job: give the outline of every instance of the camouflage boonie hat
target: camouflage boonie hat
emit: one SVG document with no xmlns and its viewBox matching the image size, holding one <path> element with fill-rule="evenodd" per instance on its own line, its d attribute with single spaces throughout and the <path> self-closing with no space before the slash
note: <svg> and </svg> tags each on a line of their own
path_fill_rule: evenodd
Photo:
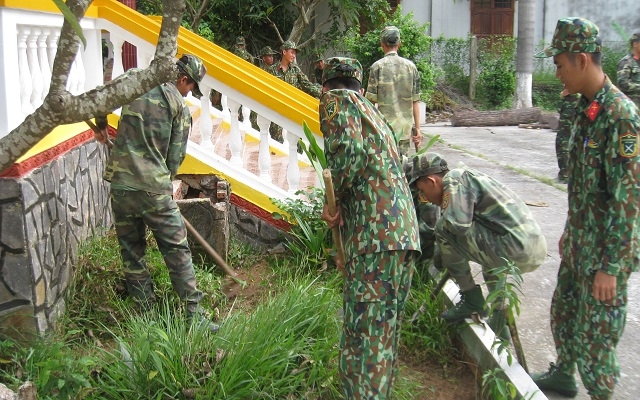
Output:
<svg viewBox="0 0 640 400">
<path fill-rule="evenodd" d="M 242 36 L 237 36 L 235 44 L 238 45 L 246 45 L 245 38 Z"/>
<path fill-rule="evenodd" d="M 382 42 L 388 45 L 396 45 L 400 43 L 400 32 L 398 28 L 394 26 L 387 26 L 382 30 L 381 37 Z"/>
<path fill-rule="evenodd" d="M 324 60 L 324 58 L 321 54 L 317 53 L 315 54 L 314 63 L 316 63 Z"/>
<path fill-rule="evenodd" d="M 262 48 L 259 55 L 261 57 L 265 56 L 270 55 L 274 56 L 280 54 L 275 51 L 269 46 L 266 46 Z"/>
<path fill-rule="evenodd" d="M 291 41 L 292 40 L 287 40 L 281 45 L 280 49 L 283 50 L 293 49 L 297 51 L 299 50 L 296 46 L 295 42 Z"/>
<path fill-rule="evenodd" d="M 411 158 L 404 168 L 407 180 L 410 185 L 414 184 L 416 180 L 423 176 L 426 176 L 442 172 L 449 171 L 447 162 L 437 153 L 424 153 L 426 154 L 412 156 Z"/>
<path fill-rule="evenodd" d="M 536 58 L 544 58 L 554 56 L 564 52 L 579 53 L 598 53 L 602 51 L 602 47 L 601 40 L 598 36 L 599 28 L 592 22 L 582 18 L 571 17 L 558 20 L 551 44 L 535 55 Z"/>
<path fill-rule="evenodd" d="M 182 71 L 186 73 L 189 77 L 195 81 L 195 85 L 192 91 L 194 97 L 199 98 L 203 95 L 199 88 L 199 84 L 202 80 L 206 73 L 206 69 L 201 60 L 195 56 L 190 54 L 185 54 L 176 63 Z"/>
<path fill-rule="evenodd" d="M 322 79 L 323 84 L 328 80 L 340 77 L 352 77 L 357 79 L 362 84 L 362 67 L 360 63 L 357 59 L 342 57 L 332 57 L 325 60 L 325 66 L 323 70 Z"/>
<path fill-rule="evenodd" d="M 640 42 L 640 32 L 635 32 L 630 38 L 630 43 L 636 42 Z"/>
</svg>

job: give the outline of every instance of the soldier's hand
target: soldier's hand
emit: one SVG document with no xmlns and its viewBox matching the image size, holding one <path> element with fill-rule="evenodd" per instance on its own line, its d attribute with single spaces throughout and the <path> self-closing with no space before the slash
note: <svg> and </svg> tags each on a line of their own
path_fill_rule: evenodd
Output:
<svg viewBox="0 0 640 400">
<path fill-rule="evenodd" d="M 415 127 L 413 127 L 412 130 L 412 140 L 418 147 L 421 143 L 422 139 L 422 135 L 420 131 Z"/>
<path fill-rule="evenodd" d="M 324 204 L 323 209 L 321 216 L 321 219 L 325 221 L 330 228 L 332 228 L 343 225 L 343 222 L 341 214 L 341 210 L 339 206 L 336 206 L 336 215 L 331 215 L 327 204 Z"/>
<path fill-rule="evenodd" d="M 593 297 L 598 301 L 610 301 L 616 296 L 617 292 L 617 276 L 610 275 L 600 270 L 596 274 L 594 279 L 593 288 Z"/>
</svg>

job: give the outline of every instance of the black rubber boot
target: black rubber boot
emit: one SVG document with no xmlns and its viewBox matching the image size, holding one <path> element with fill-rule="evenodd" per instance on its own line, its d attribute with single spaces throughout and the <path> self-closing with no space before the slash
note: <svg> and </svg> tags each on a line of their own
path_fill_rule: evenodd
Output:
<svg viewBox="0 0 640 400">
<path fill-rule="evenodd" d="M 460 322 L 466 318 L 470 318 L 472 313 L 477 313 L 482 317 L 486 317 L 487 313 L 486 304 L 480 286 L 476 285 L 473 289 L 461 293 L 461 301 L 452 308 L 441 314 L 440 317 L 451 323 Z"/>
</svg>

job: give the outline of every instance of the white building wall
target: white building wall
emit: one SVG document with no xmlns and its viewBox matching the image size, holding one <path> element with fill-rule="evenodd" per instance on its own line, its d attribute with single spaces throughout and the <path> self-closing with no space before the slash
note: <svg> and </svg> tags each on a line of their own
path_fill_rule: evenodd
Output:
<svg viewBox="0 0 640 400">
<path fill-rule="evenodd" d="M 470 0 L 406 0 L 401 2 L 402 10 L 405 15 L 413 10 L 415 20 L 423 24 L 429 22 L 429 34 L 433 37 L 438 37 L 442 35 L 446 37 L 467 37 L 470 31 Z"/>
</svg>

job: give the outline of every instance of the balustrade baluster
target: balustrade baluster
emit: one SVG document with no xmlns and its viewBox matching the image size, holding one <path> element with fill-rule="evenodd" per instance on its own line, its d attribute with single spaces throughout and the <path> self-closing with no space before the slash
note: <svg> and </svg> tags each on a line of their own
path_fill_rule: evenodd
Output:
<svg viewBox="0 0 640 400">
<path fill-rule="evenodd" d="M 300 169 L 298 164 L 297 141 L 297 136 L 290 132 L 286 132 L 286 130 L 282 130 L 288 143 L 289 157 L 287 171 L 288 193 L 293 194 L 298 191 L 300 179 Z"/>
<path fill-rule="evenodd" d="M 31 31 L 27 26 L 18 26 L 18 62 L 20 86 L 20 92 L 21 110 L 24 116 L 31 114 L 34 110 L 30 100 L 33 88 L 28 62 L 27 47 L 27 39 Z"/>
<path fill-rule="evenodd" d="M 242 108 L 243 124 L 243 131 L 246 132 L 253 127 L 252 126 L 250 119 L 250 115 L 251 111 L 247 106 L 243 106 Z"/>
<path fill-rule="evenodd" d="M 201 104 L 200 123 L 201 140 L 200 144 L 204 149 L 213 153 L 214 149 L 213 143 L 211 139 L 213 126 L 211 115 L 211 105 L 210 98 L 211 88 L 200 83 L 199 87 L 203 95 L 200 100 Z"/>
<path fill-rule="evenodd" d="M 42 95 L 42 101 L 48 93 L 50 88 L 51 78 L 51 66 L 49 63 L 47 50 L 47 41 L 51 34 L 51 28 L 44 28 L 38 38 L 38 56 L 39 64 L 41 68 L 43 86 Z"/>
<path fill-rule="evenodd" d="M 78 67 L 76 61 L 74 60 L 69 71 L 69 73 L 66 86 L 66 90 L 73 94 L 76 94 L 79 80 L 79 76 Z"/>
<path fill-rule="evenodd" d="M 243 167 L 242 152 L 243 145 L 242 138 L 239 126 L 238 116 L 239 116 L 238 110 L 240 103 L 232 99 L 228 99 L 230 118 L 230 127 L 229 146 L 231 153 L 230 163 L 234 166 L 239 167 Z"/>
<path fill-rule="evenodd" d="M 230 115 L 228 103 L 228 98 L 226 95 L 222 94 L 221 97 L 222 115 L 223 119 L 227 119 L 230 118 Z"/>
<path fill-rule="evenodd" d="M 85 92 L 86 75 L 86 71 L 84 65 L 84 61 L 82 57 L 82 53 L 79 51 L 76 56 L 74 63 L 76 66 L 76 73 L 77 75 L 75 91 L 71 93 L 75 95 L 80 94 Z"/>
<path fill-rule="evenodd" d="M 118 37 L 111 32 L 109 38 L 112 44 L 113 54 L 113 64 L 112 75 L 111 79 L 114 79 L 124 73 L 123 61 L 122 56 L 122 47 L 125 42 L 123 38 Z"/>
<path fill-rule="evenodd" d="M 32 27 L 29 35 L 27 39 L 27 55 L 32 84 L 32 90 L 30 98 L 31 104 L 35 110 L 42 104 L 43 80 L 40 65 L 38 58 L 38 45 L 37 41 L 41 33 L 41 28 Z"/>
<path fill-rule="evenodd" d="M 57 53 L 57 47 L 58 39 L 60 35 L 60 29 L 56 28 L 51 29 L 51 33 L 47 39 L 47 49 L 49 68 L 52 72 L 56 53 Z"/>
<path fill-rule="evenodd" d="M 260 130 L 260 139 L 258 161 L 259 175 L 260 179 L 270 184 L 272 183 L 272 180 L 270 172 L 271 168 L 271 157 L 269 141 L 270 137 L 269 131 L 270 121 L 266 118 L 258 114 L 257 119 L 258 126 Z"/>
</svg>

